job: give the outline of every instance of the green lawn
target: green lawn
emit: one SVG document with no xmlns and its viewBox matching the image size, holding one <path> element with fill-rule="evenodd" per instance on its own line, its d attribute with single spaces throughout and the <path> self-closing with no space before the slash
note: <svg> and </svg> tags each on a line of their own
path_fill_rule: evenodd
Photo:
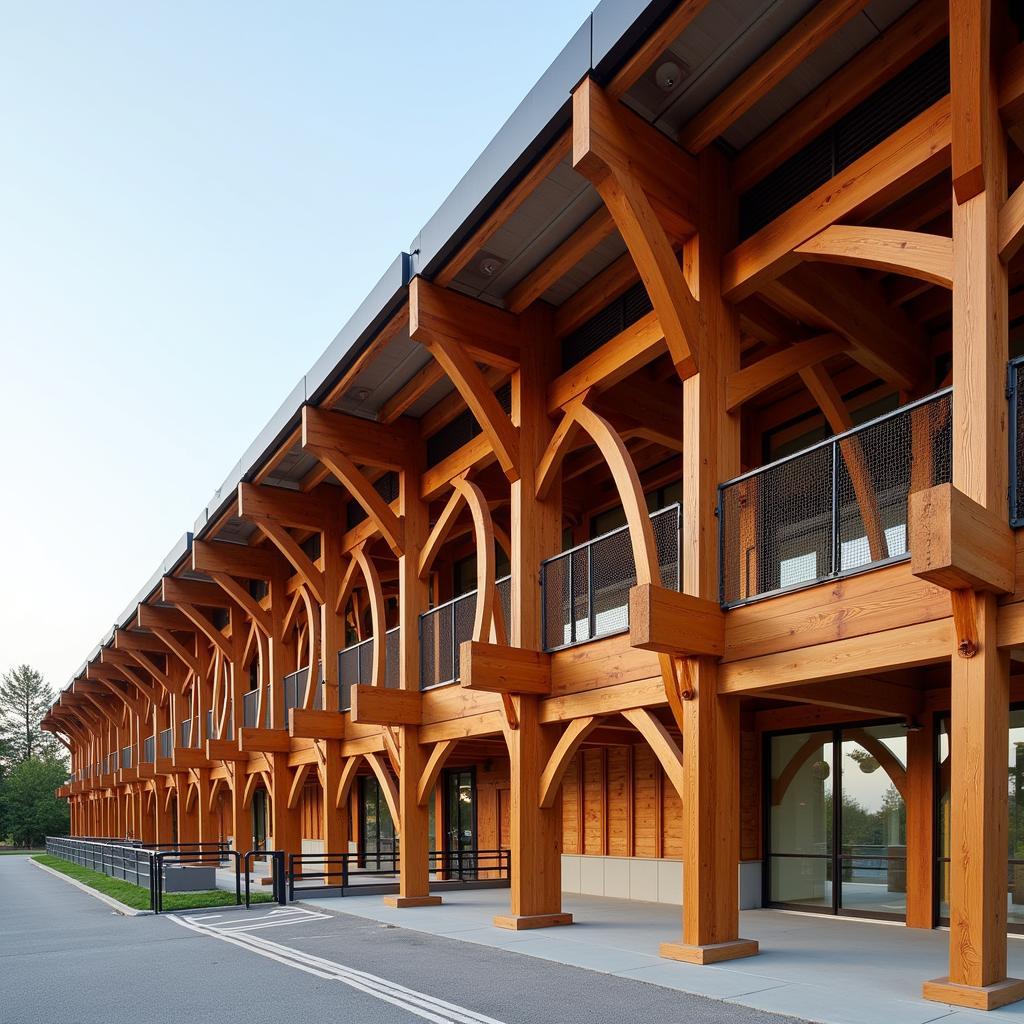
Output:
<svg viewBox="0 0 1024 1024">
<path fill-rule="evenodd" d="M 124 880 L 112 878 L 104 874 L 47 854 L 33 855 L 33 860 L 62 873 L 135 909 L 150 909 L 150 897 L 149 890 Z M 235 904 L 235 893 L 221 890 L 184 893 L 164 893 L 163 906 L 164 911 L 186 910 Z M 272 902 L 272 897 L 264 893 L 253 893 L 250 902 L 259 903 Z"/>
</svg>

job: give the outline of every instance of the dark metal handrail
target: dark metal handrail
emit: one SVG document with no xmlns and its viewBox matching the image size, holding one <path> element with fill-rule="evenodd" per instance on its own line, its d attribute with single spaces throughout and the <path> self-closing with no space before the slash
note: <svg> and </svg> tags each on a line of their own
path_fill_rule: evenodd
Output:
<svg viewBox="0 0 1024 1024">
<path fill-rule="evenodd" d="M 351 688 L 355 685 L 372 685 L 372 669 L 376 637 L 370 637 L 365 640 L 350 645 L 338 652 L 339 704 L 338 710 L 342 712 L 349 711 L 351 707 Z M 385 632 L 385 676 L 384 685 L 389 688 L 397 688 L 399 684 L 400 626 L 395 626 Z M 354 666 L 354 673 L 350 672 Z"/>
<path fill-rule="evenodd" d="M 946 388 L 721 484 L 718 490 L 720 603 L 727 608 L 908 559 L 907 504 L 911 492 L 950 481 L 952 473 L 951 417 L 952 388 Z"/>
</svg>

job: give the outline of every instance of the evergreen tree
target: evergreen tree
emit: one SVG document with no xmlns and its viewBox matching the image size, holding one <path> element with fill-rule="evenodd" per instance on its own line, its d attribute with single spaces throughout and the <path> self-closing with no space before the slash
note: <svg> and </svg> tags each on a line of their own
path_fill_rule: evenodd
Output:
<svg viewBox="0 0 1024 1024">
<path fill-rule="evenodd" d="M 23 760 L 10 771 L 0 792 L 0 836 L 19 846 L 40 846 L 48 835 L 67 835 L 70 825 L 69 809 L 66 801 L 55 796 L 55 790 L 67 782 L 66 766 L 56 757 L 33 757 Z"/>
<path fill-rule="evenodd" d="M 7 742 L 9 763 L 16 764 L 31 757 L 57 754 L 57 740 L 40 729 L 40 720 L 46 715 L 55 698 L 54 692 L 39 672 L 28 665 L 23 664 L 4 674 L 0 683 L 0 736 Z"/>
</svg>

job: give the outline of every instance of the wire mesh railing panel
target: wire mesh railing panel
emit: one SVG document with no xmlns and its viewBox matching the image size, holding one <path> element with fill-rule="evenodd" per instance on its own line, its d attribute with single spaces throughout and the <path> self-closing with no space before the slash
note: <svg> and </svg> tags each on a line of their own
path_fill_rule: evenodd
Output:
<svg viewBox="0 0 1024 1024">
<path fill-rule="evenodd" d="M 132 755 L 133 753 L 131 745 L 122 748 L 121 757 L 121 768 L 126 769 L 130 769 L 132 766 Z"/>
<path fill-rule="evenodd" d="M 725 607 L 906 558 L 908 494 L 951 480 L 951 394 L 948 389 L 720 486 L 719 513 L 721 569 L 720 600 Z"/>
<path fill-rule="evenodd" d="M 543 642 L 546 650 L 555 650 L 622 632 L 628 628 L 629 590 L 636 584 L 636 570 L 629 528 L 622 527 L 546 561 L 540 566 L 543 592 L 544 630 Z M 680 507 L 674 504 L 651 515 L 662 586 L 679 589 Z"/>
<path fill-rule="evenodd" d="M 159 735 L 160 743 L 160 756 L 163 758 L 171 758 L 173 750 L 173 729 L 166 729 L 161 731 Z"/>
<path fill-rule="evenodd" d="M 156 736 L 149 736 L 144 738 L 143 743 L 142 757 L 143 763 L 153 764 L 155 760 Z"/>
<path fill-rule="evenodd" d="M 394 627 L 386 632 L 385 639 L 385 687 L 390 688 L 400 688 L 400 673 L 401 639 L 400 627 Z"/>
<path fill-rule="evenodd" d="M 1024 470 L 1024 357 L 1018 357 L 1010 362 L 1008 369 L 1009 415 L 1010 450 L 1009 454 L 1010 460 L 1009 474 L 1010 480 L 1010 524 L 1015 528 L 1024 526 L 1024 480 L 1019 479 Z"/>
<path fill-rule="evenodd" d="M 511 575 L 501 578 L 496 581 L 496 587 L 498 599 L 500 602 L 506 637 L 511 637 Z"/>
<path fill-rule="evenodd" d="M 180 745 L 187 748 L 191 746 L 192 724 L 192 719 L 185 719 L 180 724 Z"/>
</svg>

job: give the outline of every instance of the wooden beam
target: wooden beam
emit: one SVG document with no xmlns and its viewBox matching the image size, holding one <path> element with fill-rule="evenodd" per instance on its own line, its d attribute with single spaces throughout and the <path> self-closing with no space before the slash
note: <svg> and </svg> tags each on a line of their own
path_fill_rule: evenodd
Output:
<svg viewBox="0 0 1024 1024">
<path fill-rule="evenodd" d="M 339 412 L 306 405 L 302 410 L 301 444 L 304 448 L 340 452 L 356 463 L 398 471 L 408 462 L 410 446 L 416 440 L 416 429 L 413 421 L 405 420 L 386 424 Z"/>
<path fill-rule="evenodd" d="M 998 216 L 998 248 L 1000 257 L 1004 263 L 1009 263 L 1024 244 L 1024 184 L 1020 184 L 1002 206 Z"/>
<path fill-rule="evenodd" d="M 327 602 L 325 577 L 323 571 L 317 567 L 285 527 L 274 521 L 257 519 L 256 524 L 259 530 L 286 558 L 312 593 L 318 603 L 323 604 Z"/>
<path fill-rule="evenodd" d="M 379 413 L 379 421 L 386 424 L 394 422 L 434 387 L 444 376 L 444 369 L 432 358 L 417 374 L 382 406 Z"/>
<path fill-rule="evenodd" d="M 511 313 L 457 292 L 451 291 L 418 277 L 410 285 L 409 295 L 410 317 L 410 336 L 424 344 L 447 340 L 463 347 L 470 359 L 511 372 L 518 369 L 522 339 L 519 319 Z"/>
<path fill-rule="evenodd" d="M 949 164 L 951 139 L 950 103 L 947 96 L 896 131 L 841 172 L 729 252 L 724 259 L 722 287 L 724 295 L 732 301 L 738 301 L 760 289 L 765 282 L 791 269 L 800 258 L 794 251 L 799 245 L 841 219 L 864 219 L 880 211 L 896 199 L 927 181 Z"/>
<path fill-rule="evenodd" d="M 725 616 L 717 602 L 672 590 L 657 584 L 641 584 L 631 588 L 629 594 L 629 625 L 631 646 L 639 649 L 680 656 L 695 656 L 699 655 L 722 656 L 725 650 Z"/>
<path fill-rule="evenodd" d="M 922 0 L 883 33 L 750 143 L 735 158 L 732 168 L 732 183 L 737 194 L 741 194 L 799 151 L 894 76 L 943 39 L 948 31 L 948 0 Z"/>
<path fill-rule="evenodd" d="M 662 722 L 649 708 L 635 708 L 622 712 L 624 718 L 638 730 L 651 748 L 681 800 L 686 802 L 687 796 L 683 772 L 682 752 L 677 742 Z"/>
<path fill-rule="evenodd" d="M 723 90 L 719 92 L 711 103 L 687 123 L 679 137 L 680 143 L 693 154 L 699 153 L 737 121 L 763 97 L 815 52 L 819 47 L 867 6 L 868 0 L 821 0 L 812 10 Z"/>
<path fill-rule="evenodd" d="M 201 607 L 231 610 L 236 607 L 235 602 L 215 583 L 165 576 L 161 582 L 163 601 L 177 605 L 189 604 Z"/>
<path fill-rule="evenodd" d="M 660 208 L 656 209 L 660 176 L 666 172 L 676 181 L 688 179 L 693 183 L 694 163 L 647 123 L 635 124 L 588 76 L 573 93 L 573 167 L 592 182 L 608 208 L 630 252 L 659 319 L 671 357 L 681 378 L 692 375 L 698 365 L 702 328 L 695 297 L 690 290 L 674 252 L 665 226 L 671 223 Z M 684 208 L 691 209 L 692 192 Z M 692 219 L 685 227 L 692 233 Z"/>
<path fill-rule="evenodd" d="M 255 485 L 242 482 L 238 486 L 238 516 L 254 521 L 264 521 L 288 527 L 317 532 L 327 529 L 339 520 L 341 503 L 335 498 L 329 500 L 317 493 L 305 493 L 267 485 Z"/>
<path fill-rule="evenodd" d="M 351 689 L 351 721 L 358 724 L 397 725 L 418 725 L 422 717 L 422 693 L 417 690 L 388 689 L 375 686 L 357 685 Z"/>
<path fill-rule="evenodd" d="M 878 285 L 851 269 L 804 264 L 764 288 L 765 296 L 813 328 L 836 332 L 851 342 L 851 356 L 875 374 L 901 390 L 915 391 L 919 388 L 926 371 L 923 331 L 902 310 L 888 305 Z"/>
<path fill-rule="evenodd" d="M 556 338 L 561 339 L 572 333 L 639 281 L 639 275 L 631 255 L 627 252 L 615 260 L 558 307 L 554 314 L 553 331 Z"/>
<path fill-rule="evenodd" d="M 333 710 L 309 710 L 297 707 L 289 710 L 288 733 L 293 738 L 304 738 L 326 740 L 340 740 L 344 738 L 344 717 Z"/>
<path fill-rule="evenodd" d="M 847 350 L 850 343 L 838 334 L 828 333 L 793 344 L 754 363 L 730 375 L 726 382 L 726 409 L 730 412 L 737 410 L 746 402 L 806 368 L 818 364 Z"/>
<path fill-rule="evenodd" d="M 796 253 L 808 260 L 837 263 L 904 275 L 951 290 L 953 269 L 952 239 L 945 236 L 888 228 L 833 224 L 795 248 Z"/>
<path fill-rule="evenodd" d="M 291 739 L 286 731 L 278 729 L 257 728 L 243 727 L 238 730 L 238 749 L 245 753 L 288 753 L 291 748 Z"/>
<path fill-rule="evenodd" d="M 325 413 L 306 405 L 302 411 L 302 441 L 303 449 L 315 455 L 347 489 L 352 496 L 375 523 L 391 549 L 396 555 L 400 555 L 404 547 L 404 525 L 364 472 L 360 470 L 347 452 L 338 444 L 328 442 L 330 422 L 324 424 L 324 418 L 338 415 L 333 413 Z M 411 437 L 407 437 L 401 456 L 407 460 L 415 442 Z"/>
<path fill-rule="evenodd" d="M 838 682 L 820 683 L 798 688 L 774 690 L 764 693 L 764 697 L 820 706 L 850 710 L 878 716 L 897 716 L 912 720 L 923 710 L 924 701 L 922 691 L 892 684 L 881 680 L 866 677 L 846 679 Z"/>
<path fill-rule="evenodd" d="M 911 573 L 952 591 L 966 588 L 1003 593 L 1013 592 L 1015 585 L 1015 539 L 1005 517 L 1005 510 L 991 511 L 973 501 L 951 484 L 944 484 L 911 493 L 908 505 L 908 546 L 911 553 Z"/>
<path fill-rule="evenodd" d="M 272 616 L 239 580 L 225 572 L 217 571 L 210 571 L 211 578 L 263 631 L 266 636 L 272 636 Z"/>
<path fill-rule="evenodd" d="M 195 571 L 210 574 L 217 572 L 229 574 L 243 579 L 268 581 L 273 578 L 279 568 L 277 560 L 271 552 L 264 548 L 257 548 L 243 544 L 213 541 L 194 540 L 192 550 L 192 566 Z"/>
<path fill-rule="evenodd" d="M 295 810 L 299 805 L 304 787 L 310 771 L 313 766 L 307 763 L 297 767 L 293 776 L 287 799 L 287 805 L 289 810 Z"/>
<path fill-rule="evenodd" d="M 987 132 L 984 124 L 991 88 L 991 4 L 986 0 L 950 0 L 950 45 L 952 136 L 952 183 L 957 202 L 962 204 L 979 194 L 984 188 L 984 168 L 988 155 Z"/>
<path fill-rule="evenodd" d="M 550 665 L 550 654 L 522 648 L 503 646 L 471 640 L 460 645 L 460 681 L 463 689 L 506 694 L 525 693 L 549 696 L 551 692 Z"/>
</svg>

